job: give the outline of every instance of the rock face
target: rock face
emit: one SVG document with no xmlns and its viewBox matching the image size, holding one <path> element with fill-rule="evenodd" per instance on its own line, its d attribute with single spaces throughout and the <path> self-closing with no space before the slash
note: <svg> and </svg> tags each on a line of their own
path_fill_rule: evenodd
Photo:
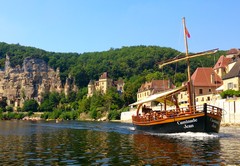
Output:
<svg viewBox="0 0 240 166">
<path fill-rule="evenodd" d="M 8 55 L 6 55 L 5 68 L 3 71 L 0 71 L 0 100 L 5 99 L 7 100 L 7 104 L 12 106 L 16 108 L 18 107 L 22 107 L 25 100 L 34 99 L 40 103 L 42 102 L 43 98 L 43 94 L 49 92 L 57 92 L 59 93 L 64 92 L 67 96 L 71 90 L 77 91 L 77 88 L 73 79 L 69 77 L 66 81 L 66 84 L 63 86 L 60 79 L 60 72 L 58 68 L 56 71 L 49 67 L 45 61 L 41 59 L 33 58 L 25 58 L 23 64 L 21 68 L 19 65 L 14 68 L 10 67 L 10 59 Z"/>
</svg>

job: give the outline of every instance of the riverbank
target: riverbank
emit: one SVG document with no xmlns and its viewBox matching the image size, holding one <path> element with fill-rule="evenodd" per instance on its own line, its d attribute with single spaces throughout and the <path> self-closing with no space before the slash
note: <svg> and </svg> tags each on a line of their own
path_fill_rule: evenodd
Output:
<svg viewBox="0 0 240 166">
<path fill-rule="evenodd" d="M 223 123 L 222 122 L 221 127 L 240 127 L 240 123 Z"/>
</svg>

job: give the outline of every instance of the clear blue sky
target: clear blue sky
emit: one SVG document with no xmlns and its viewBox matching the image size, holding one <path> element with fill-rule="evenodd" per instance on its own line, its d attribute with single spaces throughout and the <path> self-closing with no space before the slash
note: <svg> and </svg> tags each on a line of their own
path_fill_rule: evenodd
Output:
<svg viewBox="0 0 240 166">
<path fill-rule="evenodd" d="M 216 48 L 223 50 L 228 50 L 232 48 L 240 48 L 240 16 L 239 12 L 240 0 L 155 0 L 0 0 L 1 7 L 0 12 L 0 41 L 12 44 L 20 43 L 20 45 L 36 47 L 47 51 L 62 52 L 76 52 L 78 53 L 109 50 L 111 48 L 120 48 L 123 46 L 146 45 L 155 45 L 159 46 L 170 47 L 183 52 L 185 51 L 183 39 L 182 20 L 185 16 L 188 29 L 191 35 L 189 41 L 189 52 L 196 52 Z"/>
</svg>

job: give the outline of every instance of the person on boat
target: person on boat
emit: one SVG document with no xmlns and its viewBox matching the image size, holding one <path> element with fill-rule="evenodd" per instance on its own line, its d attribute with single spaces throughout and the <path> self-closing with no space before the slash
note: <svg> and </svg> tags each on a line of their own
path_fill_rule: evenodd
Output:
<svg viewBox="0 0 240 166">
<path fill-rule="evenodd" d="M 157 114 L 155 110 L 153 113 L 153 120 L 157 120 Z"/>
</svg>

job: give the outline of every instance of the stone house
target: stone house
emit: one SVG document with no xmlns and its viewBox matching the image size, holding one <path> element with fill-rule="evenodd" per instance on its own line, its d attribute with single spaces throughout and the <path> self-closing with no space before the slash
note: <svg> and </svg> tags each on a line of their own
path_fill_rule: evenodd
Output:
<svg viewBox="0 0 240 166">
<path fill-rule="evenodd" d="M 191 77 L 193 84 L 196 100 L 196 102 L 210 102 L 215 94 L 217 94 L 217 93 L 216 89 L 222 85 L 222 79 L 214 72 L 213 68 L 197 68 L 196 70 Z"/>
<path fill-rule="evenodd" d="M 120 79 L 121 80 L 116 81 L 112 81 L 114 80 L 108 77 L 108 73 L 106 72 L 104 72 L 99 78 L 99 80 L 97 81 L 90 80 L 89 84 L 88 85 L 88 92 L 87 97 L 91 97 L 96 91 L 102 92 L 100 93 L 105 94 L 109 88 L 114 86 L 115 87 L 116 87 L 118 92 L 121 93 L 124 91 L 124 81 Z"/>
<path fill-rule="evenodd" d="M 220 57 L 216 63 L 213 69 L 214 69 L 215 73 L 221 78 L 229 72 L 229 68 L 228 66 L 232 61 L 232 59 L 228 57 L 226 57 L 224 55 L 220 56 Z"/>
<path fill-rule="evenodd" d="M 219 92 L 229 89 L 235 89 L 235 90 L 239 89 L 239 80 L 240 74 L 238 77 L 239 62 L 238 62 L 240 58 L 240 50 L 238 49 L 230 49 L 224 57 L 224 55 L 220 56 L 213 68 L 197 68 L 193 75 L 191 77 L 193 84 L 196 100 L 196 102 L 209 102 L 213 99 L 215 99 L 219 98 Z M 187 99 L 187 93 L 185 92 L 181 92 L 178 97 L 180 102 L 180 103 L 184 103 Z"/>
<path fill-rule="evenodd" d="M 236 91 L 240 90 L 240 50 L 235 48 L 228 51 L 226 57 L 230 58 L 231 60 L 231 62 L 229 62 L 227 68 L 228 68 L 228 72 L 222 77 L 223 81 L 223 85 L 222 89 L 223 91 L 231 89 Z"/>
<path fill-rule="evenodd" d="M 213 68 L 205 67 L 201 68 L 197 68 L 191 77 L 193 87 L 195 98 L 196 103 L 203 103 L 210 102 L 213 98 L 216 93 L 217 95 L 217 93 L 216 89 L 222 85 L 222 79 L 215 73 Z M 178 97 L 179 103 L 183 104 L 187 102 L 187 95 L 188 95 L 186 91 L 182 92 L 181 91 Z"/>
<path fill-rule="evenodd" d="M 223 90 L 228 90 L 230 89 L 238 91 L 240 90 L 240 60 L 238 60 L 238 61 L 234 63 L 234 65 L 228 73 L 224 76 L 223 77 Z"/>
<path fill-rule="evenodd" d="M 139 101 L 145 98 L 146 98 L 151 95 L 168 90 L 175 88 L 175 87 L 170 80 L 153 80 L 149 82 L 146 82 L 143 84 L 141 86 L 138 90 L 137 95 L 137 101 Z M 147 103 L 146 106 L 152 106 L 152 103 Z"/>
</svg>

